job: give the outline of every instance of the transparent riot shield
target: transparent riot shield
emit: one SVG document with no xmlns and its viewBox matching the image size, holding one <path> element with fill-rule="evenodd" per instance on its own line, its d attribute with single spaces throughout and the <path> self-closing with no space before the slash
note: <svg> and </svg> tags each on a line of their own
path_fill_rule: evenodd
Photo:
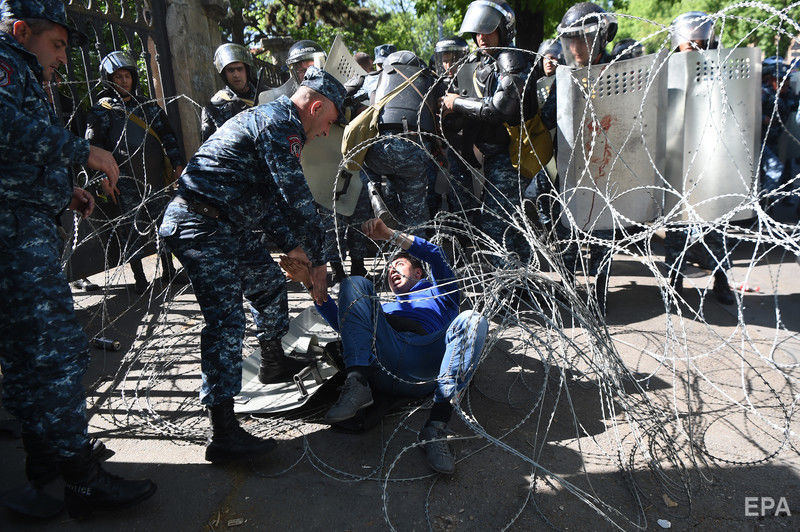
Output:
<svg viewBox="0 0 800 532">
<path fill-rule="evenodd" d="M 761 51 L 757 48 L 737 48 L 677 53 L 671 56 L 668 63 L 667 163 L 666 176 L 669 185 L 665 199 L 665 212 L 669 221 L 711 221 L 726 215 L 732 220 L 748 219 L 754 215 L 754 211 L 741 206 L 753 191 L 760 149 L 761 115 Z"/>
<path fill-rule="evenodd" d="M 573 224 L 583 231 L 609 230 L 653 221 L 663 210 L 663 188 L 664 149 L 666 102 L 666 80 L 665 53 L 660 53 L 618 62 L 610 65 L 596 65 L 579 69 L 562 66 L 557 68 L 558 142 L 558 171 L 562 179 L 561 191 L 566 207 L 560 218 L 562 226 L 569 227 Z"/>
<path fill-rule="evenodd" d="M 307 142 L 301 154 L 301 164 L 311 192 L 316 202 L 326 208 L 349 217 L 354 211 L 362 185 L 358 176 L 345 172 L 339 173 L 339 166 L 342 160 L 341 145 L 344 130 L 341 126 L 333 125 L 327 137 L 318 137 Z M 367 73 L 355 61 L 340 36 L 337 34 L 323 69 L 343 83 L 354 76 Z"/>
</svg>

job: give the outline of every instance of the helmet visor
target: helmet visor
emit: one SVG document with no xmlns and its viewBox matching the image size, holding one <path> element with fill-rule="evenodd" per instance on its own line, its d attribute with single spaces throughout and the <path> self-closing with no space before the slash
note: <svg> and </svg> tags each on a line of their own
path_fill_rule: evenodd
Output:
<svg viewBox="0 0 800 532">
<path fill-rule="evenodd" d="M 493 2 L 478 0 L 470 4 L 460 27 L 459 34 L 490 34 L 497 30 L 500 25 L 502 17 L 498 6 Z"/>
<path fill-rule="evenodd" d="M 463 58 L 467 55 L 467 50 L 460 48 L 434 52 L 434 61 L 437 74 L 441 76 L 443 75 L 450 76 L 455 75 L 455 65 Z"/>
<path fill-rule="evenodd" d="M 678 18 L 670 29 L 673 50 L 678 48 L 681 44 L 694 42 L 695 43 L 701 42 L 710 43 L 714 40 L 714 21 L 705 13 L 688 13 Z"/>
<path fill-rule="evenodd" d="M 605 43 L 605 30 L 601 29 L 599 25 L 584 26 L 585 32 L 569 32 L 565 33 L 560 36 L 564 58 L 567 65 L 573 67 L 585 67 L 590 65 L 592 61 L 601 51 Z"/>
<path fill-rule="evenodd" d="M 315 66 L 320 69 L 324 69 L 327 58 L 327 54 L 324 52 L 315 52 L 308 57 L 300 60 L 289 65 L 288 66 L 292 79 L 299 84 L 303 81 L 307 69 L 311 66 Z"/>
</svg>

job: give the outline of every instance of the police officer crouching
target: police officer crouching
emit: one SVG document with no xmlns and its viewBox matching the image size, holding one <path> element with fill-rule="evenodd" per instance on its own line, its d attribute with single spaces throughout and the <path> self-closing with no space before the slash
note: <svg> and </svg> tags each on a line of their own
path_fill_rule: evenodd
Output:
<svg viewBox="0 0 800 532">
<path fill-rule="evenodd" d="M 284 96 L 273 102 L 243 111 L 228 121 L 198 149 L 179 181 L 178 193 L 166 210 L 159 233 L 183 265 L 190 279 L 205 321 L 201 336 L 202 403 L 208 407 L 212 430 L 205 456 L 208 461 L 219 462 L 264 454 L 275 447 L 274 440 L 255 437 L 241 428 L 234 414 L 233 399 L 241 390 L 242 344 L 245 326 L 242 298 L 264 300 L 255 307 L 266 308 L 262 303 L 271 299 L 273 307 L 286 306 L 285 283 L 261 292 L 256 290 L 263 278 L 274 279 L 272 272 L 277 268 L 267 248 L 253 235 L 256 229 L 269 229 L 284 252 L 311 267 L 314 300 L 319 304 L 327 299 L 325 241 L 326 224 L 316 208 L 300 164 L 300 156 L 306 139 L 327 134 L 333 122 L 344 118 L 341 111 L 345 91 L 343 86 L 328 73 L 311 66 L 291 99 Z M 278 337 L 262 343 L 262 362 L 280 366 L 285 358 Z M 288 316 L 283 326 L 288 331 Z"/>
<path fill-rule="evenodd" d="M 67 207 L 88 217 L 95 204 L 89 192 L 73 186 L 67 167 L 81 164 L 107 175 L 103 190 L 113 198 L 119 171 L 112 154 L 61 128 L 41 84 L 51 81 L 56 70 L 67 61 L 67 46 L 85 43 L 86 37 L 68 26 L 63 2 L 59 0 L 5 0 L 0 3 L 0 202 L 0 307 L 0 363 L 4 372 L 2 405 L 20 421 L 26 457 L 26 475 L 31 483 L 32 497 L 19 511 L 39 517 L 53 517 L 65 506 L 42 492 L 43 487 L 62 475 L 65 481 L 64 502 L 71 517 L 84 517 L 99 509 L 114 510 L 145 500 L 157 490 L 151 480 L 129 481 L 106 472 L 92 455 L 87 430 L 86 403 L 82 380 L 89 362 L 88 342 L 75 314 L 71 292 L 60 263 L 62 245 L 55 220 Z"/>
<path fill-rule="evenodd" d="M 446 112 L 452 112 L 464 118 L 464 132 L 474 131 L 475 144 L 484 157 L 484 212 L 480 221 L 481 229 L 498 244 L 504 242 L 509 225 L 508 216 L 520 207 L 520 186 L 523 191 L 531 181 L 513 167 L 510 156 L 510 138 L 505 125 L 520 125 L 523 87 L 533 68 L 526 53 L 512 48 L 516 31 L 514 12 L 506 2 L 476 1 L 470 3 L 458 33 L 472 35 L 480 49 L 474 63 L 461 69 L 467 72 L 474 71 L 472 83 L 459 84 L 459 88 L 470 90 L 469 95 L 449 93 L 442 98 L 442 105 Z M 456 196 L 461 206 L 474 206 L 471 172 L 461 176 L 453 175 L 464 180 L 456 186 Z M 516 252 L 522 260 L 527 260 L 530 252 L 522 236 L 517 234 L 508 239 L 511 251 Z M 532 89 L 525 101 L 524 114 L 527 119 L 533 117 L 537 110 L 536 91 Z M 492 257 L 496 266 L 504 265 L 507 261 L 502 257 Z M 465 143 L 464 149 L 471 149 L 470 143 Z"/>
<path fill-rule="evenodd" d="M 215 94 L 201 112 L 201 134 L 203 143 L 226 121 L 243 110 L 253 106 L 257 97 L 254 79 L 254 67 L 252 55 L 244 46 L 232 43 L 226 43 L 218 47 L 214 55 L 214 65 L 226 87 Z"/>
</svg>

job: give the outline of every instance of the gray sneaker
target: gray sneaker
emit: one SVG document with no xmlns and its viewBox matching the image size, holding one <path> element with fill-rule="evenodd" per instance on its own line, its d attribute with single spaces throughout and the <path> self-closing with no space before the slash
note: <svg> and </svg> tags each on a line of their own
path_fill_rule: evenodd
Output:
<svg viewBox="0 0 800 532">
<path fill-rule="evenodd" d="M 444 474 L 453 474 L 455 470 L 455 459 L 448 444 L 445 440 L 450 433 L 446 424 L 440 421 L 431 421 L 424 426 L 419 434 L 419 441 L 423 443 L 422 447 L 425 453 L 429 466 L 435 471 Z"/>
<path fill-rule="evenodd" d="M 373 404 L 373 399 L 370 387 L 367 383 L 362 382 L 357 374 L 354 373 L 347 376 L 338 400 L 327 412 L 324 419 L 328 423 L 336 423 L 350 419 L 356 415 L 358 411 Z"/>
</svg>

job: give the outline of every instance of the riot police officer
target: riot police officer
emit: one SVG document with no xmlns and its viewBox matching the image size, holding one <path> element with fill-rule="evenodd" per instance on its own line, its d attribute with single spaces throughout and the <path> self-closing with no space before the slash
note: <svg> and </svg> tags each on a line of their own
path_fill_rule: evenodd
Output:
<svg viewBox="0 0 800 532">
<path fill-rule="evenodd" d="M 242 342 L 246 323 L 242 303 L 243 295 L 259 309 L 274 308 L 285 315 L 282 332 L 271 338 L 259 336 L 263 368 L 269 370 L 282 365 L 285 358 L 279 338 L 288 330 L 286 283 L 274 284 L 272 271 L 277 268 L 267 248 L 252 238 L 254 230 L 268 227 L 285 253 L 301 260 L 311 268 L 315 301 L 321 304 L 327 297 L 324 239 L 327 226 L 317 210 L 300 164 L 301 153 L 306 139 L 327 134 L 332 124 L 342 118 L 343 86 L 328 73 L 311 66 L 305 73 L 304 80 L 291 99 L 287 97 L 243 111 L 228 121 L 198 149 L 180 179 L 177 195 L 167 207 L 159 232 L 184 266 L 205 319 L 201 343 L 202 379 L 201 402 L 209 407 L 212 431 L 206 451 L 206 460 L 217 462 L 263 454 L 275 447 L 274 441 L 253 436 L 240 427 L 234 415 L 233 398 L 241 389 Z"/>
<path fill-rule="evenodd" d="M 214 55 L 214 65 L 226 87 L 215 94 L 201 112 L 201 134 L 203 143 L 226 121 L 243 110 L 255 105 L 256 91 L 254 80 L 254 67 L 252 55 L 244 46 L 232 43 L 226 43 L 218 47 Z"/>
<path fill-rule="evenodd" d="M 574 68 L 578 68 L 609 63 L 612 58 L 605 48 L 614 38 L 618 27 L 616 17 L 592 2 L 583 2 L 570 7 L 563 16 L 557 30 L 566 65 Z M 595 286 L 595 293 L 601 312 L 605 312 L 605 303 L 608 281 L 611 265 L 611 249 L 605 245 L 594 243 L 589 246 L 590 255 L 587 275 L 596 275 Z M 555 80 L 541 111 L 542 122 L 549 130 L 557 126 L 557 89 Z M 579 246 L 571 241 L 562 249 L 562 256 L 568 272 L 573 274 L 578 263 Z M 613 230 L 598 230 L 591 233 L 599 240 L 613 240 Z M 566 238 L 569 231 L 559 223 L 556 228 L 562 238 Z"/>
<path fill-rule="evenodd" d="M 730 305 L 735 303 L 735 297 L 730 287 L 726 271 L 730 269 L 730 261 L 726 252 L 724 235 L 713 228 L 703 232 L 699 227 L 691 228 L 679 226 L 668 228 L 664 242 L 665 250 L 665 262 L 669 269 L 670 284 L 679 295 L 683 292 L 683 272 L 687 263 L 693 262 L 714 272 L 713 294 L 719 302 Z M 678 15 L 670 27 L 672 50 L 678 53 L 696 50 L 714 49 L 718 46 L 713 26 L 713 19 L 707 14 L 698 10 Z"/>
<path fill-rule="evenodd" d="M 542 76 L 547 77 L 554 76 L 556 72 L 556 69 L 559 64 L 564 64 L 561 42 L 557 39 L 551 40 L 547 40 L 543 41 L 539 48 L 538 53 L 541 59 L 541 68 Z"/>
<path fill-rule="evenodd" d="M 61 128 L 41 84 L 51 80 L 56 70 L 67 61 L 67 46 L 83 43 L 87 39 L 68 25 L 63 2 L 56 0 L 6 0 L 0 3 L 0 175 L 0 202 L 0 298 L 0 364 L 3 370 L 2 405 L 20 421 L 26 457 L 26 476 L 37 490 L 62 475 L 65 481 L 64 493 L 67 510 L 73 517 L 85 516 L 96 509 L 116 509 L 148 499 L 157 487 L 150 480 L 128 481 L 105 472 L 91 453 L 87 429 L 85 394 L 82 381 L 90 359 L 86 337 L 74 312 L 72 295 L 60 262 L 61 243 L 55 220 L 66 207 L 81 213 L 85 219 L 92 211 L 95 203 L 89 192 L 73 186 L 67 167 L 84 164 L 105 174 L 104 191 L 111 196 L 120 172 L 112 154 Z M 52 518 L 61 508 L 27 508 L 29 514 Z"/>
<path fill-rule="evenodd" d="M 524 52 L 512 49 L 516 30 L 514 12 L 506 2 L 476 1 L 470 4 L 462 22 L 459 33 L 472 35 L 480 49 L 470 67 L 462 67 L 462 71 L 473 72 L 473 83 L 466 82 L 458 88 L 472 91 L 466 95 L 450 92 L 441 99 L 445 113 L 452 112 L 466 119 L 464 127 L 476 131 L 475 144 L 484 157 L 483 165 L 485 178 L 484 193 L 484 211 L 480 221 L 481 229 L 497 243 L 505 241 L 509 215 L 520 207 L 521 191 L 525 189 L 530 179 L 519 174 L 512 164 L 509 150 L 510 138 L 505 125 L 520 125 L 522 115 L 524 86 L 532 70 L 532 63 Z M 474 205 L 471 177 L 455 186 L 461 206 Z M 526 261 L 530 253 L 521 235 L 509 235 L 510 249 Z M 529 90 L 524 107 L 525 118 L 531 118 L 538 109 L 534 90 Z M 493 261 L 497 266 L 506 263 L 503 257 L 493 257 Z"/>
<path fill-rule="evenodd" d="M 105 88 L 97 105 L 93 106 L 88 116 L 85 137 L 91 143 L 113 152 L 122 172 L 119 183 L 121 220 L 115 229 L 123 257 L 128 261 L 133 272 L 136 292 L 142 295 L 148 286 L 141 259 L 149 242 L 147 234 L 151 234 L 169 200 L 166 187 L 178 178 L 185 164 L 181 148 L 164 112 L 157 104 L 138 95 L 139 77 L 136 62 L 127 52 L 115 51 L 105 56 L 100 63 L 101 80 Z M 162 252 L 162 279 L 166 284 L 174 277 L 175 271 L 170 254 Z"/>
<path fill-rule="evenodd" d="M 373 98 L 377 102 L 406 83 L 405 88 L 389 100 L 381 110 L 378 121 L 380 140 L 369 147 L 366 153 L 361 178 L 366 188 L 373 188 L 379 185 L 383 175 L 386 179 L 386 205 L 403 227 L 413 227 L 425 224 L 430 218 L 426 194 L 428 186 L 436 174 L 436 164 L 429 154 L 437 150 L 437 146 L 428 134 L 436 132 L 436 103 L 438 96 L 430 90 L 435 82 L 435 78 L 425 62 L 410 51 L 405 50 L 391 53 L 383 64 Z"/>
<path fill-rule="evenodd" d="M 640 57 L 644 55 L 644 49 L 641 43 L 634 39 L 626 38 L 627 39 L 622 39 L 615 44 L 611 52 L 612 59 L 618 61 Z"/>
<path fill-rule="evenodd" d="M 319 66 L 325 63 L 327 55 L 319 44 L 311 40 L 302 40 L 293 44 L 290 48 L 287 56 L 286 65 L 290 73 L 290 77 L 284 84 L 279 87 L 263 91 L 259 94 L 258 101 L 259 104 L 269 103 L 276 100 L 282 96 L 291 97 L 297 89 L 302 81 L 308 68 L 313 65 Z"/>
</svg>

